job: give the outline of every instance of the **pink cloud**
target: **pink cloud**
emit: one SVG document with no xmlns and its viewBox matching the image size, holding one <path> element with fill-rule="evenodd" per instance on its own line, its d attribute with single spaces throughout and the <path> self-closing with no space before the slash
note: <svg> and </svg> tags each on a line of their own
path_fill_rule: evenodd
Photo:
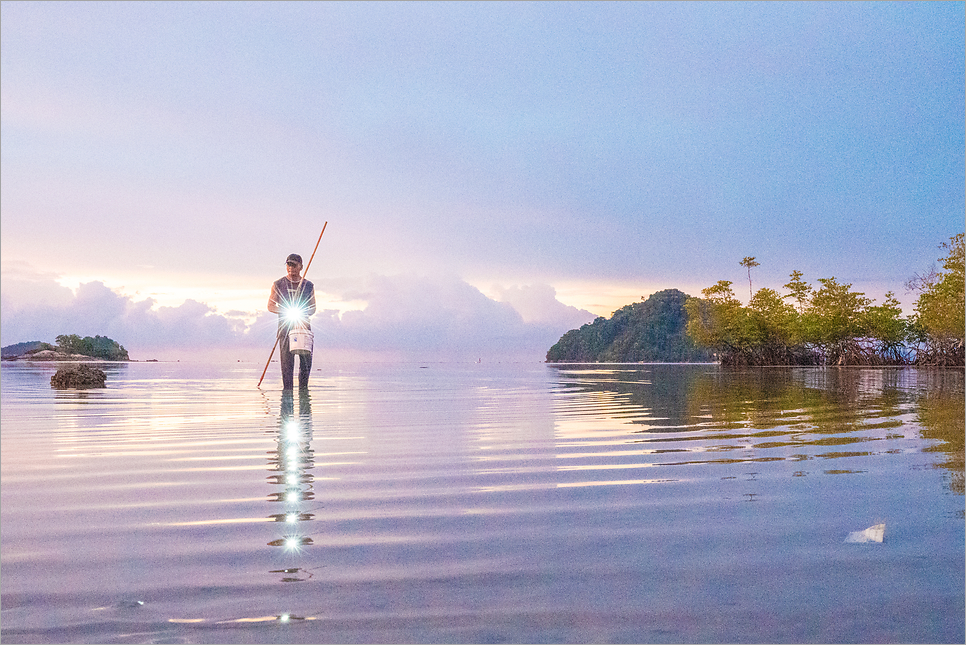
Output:
<svg viewBox="0 0 966 645">
<path fill-rule="evenodd" d="M 560 335 L 594 316 L 557 302 L 550 287 L 538 286 L 503 290 L 506 302 L 493 300 L 459 278 L 431 278 L 415 276 L 370 276 L 343 290 L 342 299 L 367 301 L 366 309 L 340 313 L 334 310 L 319 311 L 312 320 L 318 352 L 360 352 L 387 356 L 434 357 L 466 360 L 482 356 L 521 357 L 539 360 Z M 124 345 L 136 360 L 182 352 L 197 356 L 234 350 L 250 355 L 267 354 L 275 337 L 275 316 L 263 311 L 252 320 L 240 312 L 220 313 L 208 304 L 189 299 L 178 306 L 159 306 L 150 298 L 138 300 L 118 293 L 98 281 L 81 284 L 73 293 L 46 278 L 27 284 L 22 277 L 3 280 L 1 345 L 32 340 L 52 342 L 59 334 L 106 335 Z M 32 293 L 49 295 L 32 299 Z M 525 309 L 527 319 L 517 309 Z"/>
</svg>

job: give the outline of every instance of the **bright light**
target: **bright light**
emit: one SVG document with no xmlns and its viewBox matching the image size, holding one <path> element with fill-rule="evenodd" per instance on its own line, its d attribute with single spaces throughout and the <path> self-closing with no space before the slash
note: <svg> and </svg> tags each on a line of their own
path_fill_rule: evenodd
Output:
<svg viewBox="0 0 966 645">
<path fill-rule="evenodd" d="M 286 522 L 289 523 L 294 523 L 296 522 L 298 518 L 298 514 L 296 513 L 289 513 L 286 517 Z"/>
<path fill-rule="evenodd" d="M 307 320 L 307 310 L 302 307 L 289 306 L 283 309 L 283 318 L 289 322 L 297 322 Z"/>
<path fill-rule="evenodd" d="M 292 502 L 298 501 L 299 496 L 298 492 L 292 491 L 287 494 L 287 501 Z"/>
<path fill-rule="evenodd" d="M 285 543 L 286 548 L 293 549 L 297 549 L 300 544 L 299 538 L 295 537 L 286 538 Z"/>
</svg>

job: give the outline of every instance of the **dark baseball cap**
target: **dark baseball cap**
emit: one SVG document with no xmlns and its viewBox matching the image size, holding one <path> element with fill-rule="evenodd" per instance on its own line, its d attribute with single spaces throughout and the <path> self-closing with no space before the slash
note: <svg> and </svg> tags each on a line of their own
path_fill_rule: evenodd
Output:
<svg viewBox="0 0 966 645">
<path fill-rule="evenodd" d="M 302 265 L 302 259 L 300 255 L 293 253 L 288 256 L 286 260 L 286 264 L 295 263 Z"/>
</svg>

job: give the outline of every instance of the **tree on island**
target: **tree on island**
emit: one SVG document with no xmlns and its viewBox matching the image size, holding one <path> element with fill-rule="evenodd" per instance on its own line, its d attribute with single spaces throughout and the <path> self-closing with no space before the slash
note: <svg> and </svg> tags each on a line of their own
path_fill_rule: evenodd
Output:
<svg viewBox="0 0 966 645">
<path fill-rule="evenodd" d="M 755 260 L 757 259 L 753 256 L 746 256 L 740 263 L 741 266 L 746 267 L 748 272 L 749 290 L 749 298 L 753 297 L 752 296 L 752 291 L 751 268 L 761 265 Z"/>
<path fill-rule="evenodd" d="M 964 365 L 964 255 L 963 233 L 942 244 L 949 254 L 943 261 L 944 272 L 933 272 L 910 282 L 920 291 L 915 317 L 903 319 L 900 305 L 892 292 L 887 292 L 884 303 L 875 306 L 863 293 L 852 291 L 852 284 L 840 284 L 834 277 L 818 279 L 821 286 L 817 290 L 803 281 L 801 271 L 793 271 L 785 287 L 790 292 L 783 296 L 768 288 L 760 289 L 745 307 L 736 299 L 729 281 L 722 281 L 702 291 L 705 299 L 691 299 L 685 305 L 688 313 L 687 334 L 699 345 L 715 351 L 724 365 L 893 365 L 913 363 L 923 365 Z M 753 258 L 746 258 L 741 263 L 751 269 Z M 798 309 L 786 303 L 787 298 L 795 301 Z"/>
<path fill-rule="evenodd" d="M 124 347 L 112 339 L 98 335 L 94 337 L 87 336 L 82 338 L 74 333 L 70 335 L 60 335 L 56 337 L 57 351 L 67 354 L 75 354 L 115 361 L 125 361 L 129 360 L 128 352 Z"/>
<path fill-rule="evenodd" d="M 966 287 L 963 282 L 966 271 L 966 246 L 962 232 L 940 246 L 947 251 L 947 256 L 941 259 L 945 272 L 930 271 L 926 276 L 917 275 L 906 284 L 910 290 L 919 292 L 911 333 L 912 339 L 917 345 L 917 354 L 922 354 L 924 363 L 943 365 L 963 365 L 966 340 Z"/>
</svg>

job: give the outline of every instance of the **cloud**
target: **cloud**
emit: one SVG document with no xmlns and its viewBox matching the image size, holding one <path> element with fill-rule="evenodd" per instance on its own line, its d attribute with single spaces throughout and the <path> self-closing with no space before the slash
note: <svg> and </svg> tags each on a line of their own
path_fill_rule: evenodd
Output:
<svg viewBox="0 0 966 645">
<path fill-rule="evenodd" d="M 26 281 L 5 278 L 3 284 L 0 334 L 2 345 L 31 340 L 54 341 L 57 335 L 68 334 L 109 336 L 134 353 L 141 349 L 196 349 L 208 346 L 243 346 L 251 343 L 245 324 L 240 317 L 231 317 L 215 313 L 209 305 L 188 299 L 178 307 L 156 307 L 154 299 L 135 300 L 112 290 L 99 281 L 83 283 L 74 291 L 61 287 L 51 280 Z M 59 295 L 60 299 L 32 297 L 34 293 Z M 71 295 L 64 298 L 64 291 Z"/>
<path fill-rule="evenodd" d="M 532 285 L 505 287 L 495 287 L 499 301 L 510 304 L 522 317 L 524 322 L 531 323 L 556 325 L 566 323 L 572 328 L 576 328 L 593 320 L 596 316 L 588 311 L 563 304 L 556 299 L 556 291 L 552 286 L 539 284 L 541 285 Z"/>
<path fill-rule="evenodd" d="M 343 298 L 367 301 L 365 309 L 346 312 L 340 316 L 335 311 L 323 312 L 313 320 L 317 346 L 378 352 L 400 352 L 411 355 L 428 355 L 461 359 L 488 356 L 522 356 L 541 359 L 549 347 L 567 330 L 593 319 L 593 315 L 562 304 L 553 299 L 551 286 L 512 288 L 500 292 L 513 295 L 513 300 L 499 301 L 489 298 L 478 289 L 457 278 L 439 278 L 406 275 L 402 276 L 371 276 L 344 291 Z M 522 312 L 516 307 L 527 305 Z"/>
<path fill-rule="evenodd" d="M 556 301 L 554 289 L 545 285 L 497 288 L 501 300 L 494 300 L 461 279 L 402 275 L 392 276 L 375 275 L 316 286 L 344 301 L 366 302 L 364 308 L 350 311 L 322 310 L 312 320 L 317 352 L 345 352 L 394 358 L 469 360 L 484 357 L 542 359 L 547 349 L 566 331 L 592 319 L 594 315 Z M 219 313 L 209 305 L 190 298 L 178 306 L 158 306 L 152 298 L 138 300 L 112 290 L 100 281 L 83 283 L 74 291 L 60 286 L 50 277 L 29 278 L 13 274 L 3 280 L 0 345 L 32 340 L 53 341 L 59 334 L 105 335 L 119 342 L 137 359 L 178 354 L 197 357 L 233 350 L 249 355 L 267 350 L 274 338 L 276 316 L 264 311 L 253 318 L 249 312 Z"/>
</svg>

